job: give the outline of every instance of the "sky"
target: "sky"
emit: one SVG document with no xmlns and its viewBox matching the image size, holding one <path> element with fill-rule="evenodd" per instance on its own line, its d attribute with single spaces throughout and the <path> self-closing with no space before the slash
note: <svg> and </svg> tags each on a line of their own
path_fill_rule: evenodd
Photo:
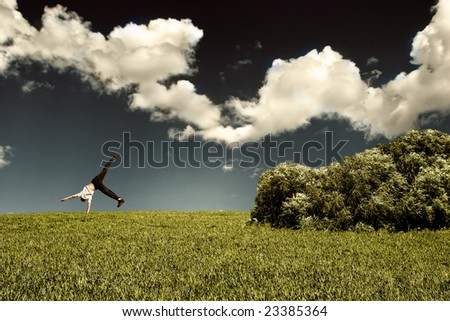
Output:
<svg viewBox="0 0 450 321">
<path fill-rule="evenodd" d="M 120 210 L 251 210 L 256 195 L 258 179 L 262 172 L 284 161 L 291 161 L 314 167 L 326 165 L 390 140 L 414 128 L 431 128 L 450 133 L 450 0 L 392 1 L 383 0 L 372 2 L 354 0 L 224 1 L 99 1 L 0 0 L 0 213 L 83 211 L 86 205 L 76 200 L 60 203 L 62 197 L 79 192 L 101 169 L 102 163 L 114 155 L 117 159 L 103 183 L 127 201 Z M 92 211 L 115 211 L 117 203 L 98 192 L 94 196 Z"/>
</svg>

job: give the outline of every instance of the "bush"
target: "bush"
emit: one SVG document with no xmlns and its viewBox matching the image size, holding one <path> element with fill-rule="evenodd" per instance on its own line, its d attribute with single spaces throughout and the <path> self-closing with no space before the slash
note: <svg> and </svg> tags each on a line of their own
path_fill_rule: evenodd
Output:
<svg viewBox="0 0 450 321">
<path fill-rule="evenodd" d="M 274 226 L 282 227 L 295 225 L 295 222 L 291 222 L 289 218 L 284 218 L 280 216 L 283 203 L 287 198 L 291 197 L 301 190 L 307 190 L 309 185 L 315 181 L 316 170 L 302 165 L 291 163 L 283 163 L 274 168 L 263 173 L 260 178 L 257 187 L 258 192 L 255 202 L 255 206 L 251 213 L 251 218 L 255 218 L 260 222 L 266 222 L 270 223 Z"/>
<path fill-rule="evenodd" d="M 399 210 L 402 214 L 403 219 L 399 228 L 403 230 L 417 228 L 423 228 L 440 229 L 450 226 L 450 208 L 448 196 L 450 193 L 450 160 L 439 157 L 431 166 L 421 169 L 417 175 L 409 190 L 400 201 Z"/>
<path fill-rule="evenodd" d="M 449 135 L 436 130 L 411 130 L 407 135 L 401 136 L 388 144 L 378 146 L 383 153 L 392 156 L 393 160 L 396 165 L 398 172 L 405 176 L 410 184 L 413 182 L 416 176 L 422 168 L 428 167 L 434 163 L 437 158 L 448 158 L 450 154 L 450 137 Z"/>
<path fill-rule="evenodd" d="M 382 219 L 384 215 L 390 215 L 394 208 L 392 192 L 397 190 L 393 186 L 397 180 L 395 164 L 394 164 L 391 156 L 382 154 L 379 149 L 375 148 L 356 155 L 352 157 L 348 157 L 343 160 L 342 164 L 338 164 L 329 169 L 326 179 L 326 191 L 335 192 L 341 195 L 337 201 L 338 207 L 329 209 L 325 214 L 326 217 L 332 218 L 337 214 L 345 211 L 347 220 L 351 215 L 351 221 L 345 224 L 353 226 L 359 222 L 361 222 L 378 228 L 383 224 Z M 333 197 L 328 197 L 329 202 L 334 202 Z M 379 211 L 386 213 L 380 216 Z M 374 210 L 376 210 L 377 215 L 374 215 Z"/>
<path fill-rule="evenodd" d="M 419 228 L 442 229 L 450 226 L 450 208 L 448 196 L 450 192 L 450 136 L 434 130 L 420 131 L 414 130 L 388 144 L 378 146 L 374 148 L 344 159 L 340 164 L 335 163 L 325 168 L 315 169 L 296 164 L 288 163 L 280 164 L 275 168 L 264 173 L 259 180 L 255 206 L 251 213 L 252 217 L 276 227 L 298 227 L 306 229 L 364 230 L 385 228 L 389 230 L 405 231 L 410 229 Z"/>
</svg>

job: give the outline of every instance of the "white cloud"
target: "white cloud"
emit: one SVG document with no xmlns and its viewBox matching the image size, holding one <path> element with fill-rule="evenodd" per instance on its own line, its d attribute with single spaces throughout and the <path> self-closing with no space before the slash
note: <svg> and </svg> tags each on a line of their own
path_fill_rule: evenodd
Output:
<svg viewBox="0 0 450 321">
<path fill-rule="evenodd" d="M 7 166 L 11 163 L 11 161 L 6 159 L 8 156 L 12 156 L 12 147 L 8 146 L 0 146 L 0 169 Z"/>
<path fill-rule="evenodd" d="M 370 86 L 372 86 L 373 82 L 377 80 L 382 74 L 383 73 L 379 70 L 375 69 L 369 72 L 363 73 L 364 79 L 365 77 L 365 82 Z"/>
<path fill-rule="evenodd" d="M 349 116 L 354 113 L 354 105 L 363 99 L 367 87 L 360 77 L 358 68 L 351 61 L 345 60 L 328 46 L 321 52 L 314 50 L 302 57 L 288 61 L 280 60 L 275 60 L 267 73 L 264 85 L 259 91 L 259 98 L 251 101 L 245 101 L 235 98 L 228 101 L 227 105 L 236 113 L 246 120 L 247 124 L 237 128 L 219 126 L 201 131 L 201 134 L 207 138 L 217 138 L 229 141 L 236 141 L 257 139 L 268 133 L 275 134 L 296 129 L 302 126 L 308 125 L 312 117 L 318 117 L 325 113 L 337 113 L 343 116 Z"/>
<path fill-rule="evenodd" d="M 38 30 L 29 25 L 17 10 L 14 2 L 0 0 L 0 31 L 0 44 L 12 38 L 12 43 L 0 48 L 0 71 L 4 71 L 13 60 L 27 58 L 50 65 L 61 70 L 71 67 L 76 68 L 86 80 L 90 81 L 96 88 L 102 88 L 112 92 L 133 85 L 138 89 L 131 97 L 131 108 L 138 108 L 152 112 L 154 119 L 165 119 L 175 117 L 202 128 L 216 125 L 220 118 L 220 111 L 206 96 L 198 95 L 193 85 L 187 81 L 180 81 L 168 88 L 160 83 L 175 75 L 194 73 L 192 67 L 194 49 L 204 33 L 192 24 L 190 20 L 160 19 L 153 20 L 147 25 L 138 25 L 131 23 L 123 27 L 117 27 L 106 37 L 99 33 L 91 32 L 89 23 L 85 22 L 76 14 L 59 5 L 52 8 L 46 8 L 42 20 L 42 28 Z M 30 84 L 25 84 L 24 91 L 30 91 Z"/>
<path fill-rule="evenodd" d="M 210 139 L 214 138 L 229 141 L 257 139 L 268 133 L 280 133 L 294 130 L 308 124 L 312 118 L 331 114 L 348 118 L 355 128 L 366 130 L 369 136 L 383 135 L 387 137 L 394 137 L 416 126 L 421 114 L 436 112 L 447 114 L 450 110 L 450 0 L 440 0 L 436 7 L 437 11 L 429 25 L 414 38 L 411 54 L 412 62 L 418 65 L 417 69 L 408 74 L 402 73 L 381 88 L 370 87 L 371 81 L 366 84 L 361 78 L 359 70 L 353 62 L 347 60 L 328 46 L 321 52 L 314 50 L 302 57 L 285 61 L 276 59 L 267 73 L 264 85 L 260 88 L 258 97 L 249 101 L 243 101 L 239 99 L 231 99 L 226 103 L 237 115 L 246 120 L 246 124 L 235 128 L 223 125 L 200 131 L 202 135 Z M 375 70 L 374 78 L 379 76 L 379 72 Z"/>
<path fill-rule="evenodd" d="M 450 0 L 441 0 L 437 5 L 437 10 L 430 24 L 414 38 L 411 54 L 412 62 L 418 65 L 417 69 L 408 74 L 404 73 L 399 74 L 396 78 L 381 89 L 370 88 L 366 94 L 366 98 L 361 106 L 369 111 L 365 122 L 372 134 L 382 134 L 389 137 L 396 136 L 414 127 L 420 115 L 424 113 L 434 112 L 449 113 L 450 107 Z"/>
<path fill-rule="evenodd" d="M 161 19 L 153 20 L 147 25 L 138 25 L 131 23 L 123 27 L 117 27 L 106 37 L 99 33 L 95 33 L 90 30 L 90 24 L 84 21 L 76 14 L 59 5 L 52 8 L 46 8 L 42 20 L 42 28 L 38 30 L 32 27 L 28 23 L 16 9 L 13 1 L 0 0 L 0 45 L 12 39 L 12 43 L 0 47 L 2 54 L 1 61 L 2 71 L 15 59 L 29 58 L 63 70 L 68 67 L 75 67 L 89 80 L 93 82 L 99 80 L 106 89 L 113 91 L 131 85 L 138 85 L 165 80 L 174 75 L 193 73 L 190 64 L 193 59 L 194 48 L 203 35 L 202 31 L 193 25 L 190 20 Z"/>
<path fill-rule="evenodd" d="M 368 58 L 368 59 L 366 64 L 370 66 L 370 65 L 374 65 L 378 63 L 379 61 L 379 59 L 375 57 L 372 57 Z"/>
<path fill-rule="evenodd" d="M 242 59 L 244 60 L 239 60 L 235 63 L 234 64 L 230 64 L 229 67 L 234 70 L 237 70 L 243 66 L 247 65 L 251 65 L 253 63 L 252 60 L 248 59 Z"/>
<path fill-rule="evenodd" d="M 186 80 L 182 80 L 168 88 L 160 84 L 151 82 L 141 85 L 137 93 L 132 95 L 131 104 L 131 108 L 147 110 L 153 113 L 153 119 L 158 120 L 163 120 L 176 117 L 190 123 L 194 124 L 200 129 L 210 128 L 216 126 L 220 120 L 220 109 L 212 103 L 207 96 L 197 94 L 193 84 Z"/>
<path fill-rule="evenodd" d="M 25 93 L 29 93 L 33 91 L 37 90 L 41 88 L 49 90 L 53 89 L 55 87 L 50 84 L 46 82 L 27 81 L 26 80 L 22 86 L 22 91 Z"/>
<path fill-rule="evenodd" d="M 259 139 L 269 132 L 275 134 L 294 130 L 309 124 L 312 118 L 333 115 L 349 119 L 355 128 L 366 130 L 371 135 L 396 136 L 414 127 L 421 114 L 435 112 L 448 113 L 450 109 L 450 25 L 450 0 L 440 0 L 435 14 L 429 25 L 414 38 L 411 54 L 412 62 L 419 66 L 409 74 L 403 73 L 382 87 L 371 87 L 372 80 L 380 75 L 376 70 L 371 79 L 364 81 L 357 66 L 343 57 L 329 46 L 320 51 L 314 50 L 299 58 L 287 60 L 276 59 L 266 74 L 264 85 L 259 89 L 258 96 L 250 100 L 231 98 L 222 105 L 216 105 L 205 95 L 197 93 L 195 85 L 184 79 L 168 86 L 162 84 L 173 75 L 193 74 L 194 50 L 204 33 L 188 20 L 162 19 L 153 20 L 147 25 L 138 25 L 131 23 L 123 27 L 117 27 L 107 36 L 91 31 L 89 23 L 84 22 L 78 15 L 60 6 L 45 9 L 40 30 L 30 26 L 17 9 L 16 2 L 12 0 L 0 0 L 0 72 L 5 71 L 12 60 L 26 58 L 50 65 L 61 70 L 70 67 L 77 68 L 84 78 L 98 87 L 112 92 L 132 85 L 135 90 L 130 96 L 130 108 L 148 111 L 154 120 L 177 118 L 187 123 L 186 133 L 193 131 L 207 139 L 217 139 L 229 142 Z M 376 61 L 373 56 L 367 61 L 371 64 Z M 241 61 L 240 66 L 250 62 Z M 231 111 L 233 118 L 227 118 Z"/>
</svg>

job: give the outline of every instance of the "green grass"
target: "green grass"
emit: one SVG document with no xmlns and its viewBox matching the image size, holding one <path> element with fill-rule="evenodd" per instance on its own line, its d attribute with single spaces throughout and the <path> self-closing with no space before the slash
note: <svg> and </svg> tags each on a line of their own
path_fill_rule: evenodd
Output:
<svg viewBox="0 0 450 321">
<path fill-rule="evenodd" d="M 369 233 L 311 231 L 297 231 L 245 224 L 249 213 L 211 211 L 207 212 L 131 211 L 127 212 L 52 213 L 0 215 L 1 248 L 0 283 L 0 300 L 283 300 L 450 300 L 450 231 L 419 231 L 391 234 L 381 231 Z"/>
</svg>

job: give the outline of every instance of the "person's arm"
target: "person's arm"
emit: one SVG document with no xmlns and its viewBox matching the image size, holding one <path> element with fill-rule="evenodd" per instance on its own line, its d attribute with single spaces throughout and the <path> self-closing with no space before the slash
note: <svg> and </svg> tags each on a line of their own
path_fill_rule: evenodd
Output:
<svg viewBox="0 0 450 321">
<path fill-rule="evenodd" d="M 87 213 L 89 213 L 91 208 L 91 201 L 90 200 L 86 203 L 88 203 L 87 206 L 86 214 Z"/>
<path fill-rule="evenodd" d="M 68 196 L 62 199 L 61 198 L 61 202 L 63 202 L 70 199 L 77 198 L 78 196 L 78 194 L 75 194 Z"/>
</svg>

